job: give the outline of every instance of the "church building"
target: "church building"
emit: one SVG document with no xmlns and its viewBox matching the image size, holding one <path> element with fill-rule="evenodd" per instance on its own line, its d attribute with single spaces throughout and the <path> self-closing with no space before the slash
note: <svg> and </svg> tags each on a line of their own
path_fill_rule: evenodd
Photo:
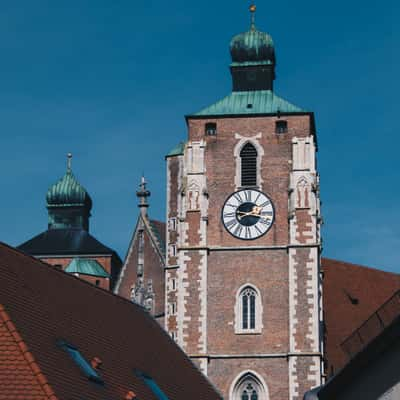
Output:
<svg viewBox="0 0 400 400">
<path fill-rule="evenodd" d="M 258 29 L 255 23 L 255 6 L 250 6 L 251 22 L 248 31 L 234 36 L 230 43 L 232 90 L 227 96 L 195 113 L 186 115 L 187 138 L 166 155 L 166 222 L 151 219 L 150 191 L 143 176 L 137 192 L 139 214 L 123 264 L 116 252 L 101 243 L 88 232 L 92 199 L 73 174 L 69 154 L 66 174 L 48 190 L 46 198 L 49 220 L 47 230 L 17 248 L 56 267 L 142 306 L 140 310 L 152 316 L 181 348 L 226 400 L 301 400 L 306 392 L 323 384 L 349 361 L 343 343 L 371 315 L 400 289 L 400 275 L 322 257 L 320 194 L 316 154 L 318 150 L 314 114 L 278 96 L 274 88 L 276 61 L 274 44 L 270 35 Z"/>
<path fill-rule="evenodd" d="M 300 399 L 308 389 L 321 384 L 323 347 L 320 256 L 321 252 L 319 180 L 315 162 L 317 143 L 313 113 L 294 105 L 277 95 L 274 90 L 276 58 L 273 41 L 270 35 L 257 29 L 254 19 L 255 7 L 251 7 L 252 21 L 248 31 L 234 36 L 230 42 L 232 90 L 229 95 L 198 112 L 187 116 L 188 140 L 181 150 L 167 157 L 167 214 L 168 218 L 166 272 L 166 329 L 222 393 L 224 398 L 233 400 L 282 399 Z"/>
<path fill-rule="evenodd" d="M 50 187 L 46 195 L 46 205 L 48 212 L 48 229 L 17 247 L 18 249 L 43 261 L 89 282 L 104 289 L 110 290 L 114 287 L 122 262 L 117 253 L 100 242 L 89 233 L 89 219 L 91 215 L 92 201 L 87 191 L 77 180 L 72 172 L 71 162 L 73 156 L 68 153 L 67 170 L 65 174 L 60 180 Z"/>
</svg>

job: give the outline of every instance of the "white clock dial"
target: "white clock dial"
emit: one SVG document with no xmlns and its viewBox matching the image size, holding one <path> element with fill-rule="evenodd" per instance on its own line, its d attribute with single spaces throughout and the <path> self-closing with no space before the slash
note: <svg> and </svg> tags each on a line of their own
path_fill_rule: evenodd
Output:
<svg viewBox="0 0 400 400">
<path fill-rule="evenodd" d="M 274 221 L 274 207 L 270 199 L 263 193 L 257 190 L 251 189 L 244 189 L 236 192 L 229 196 L 225 202 L 222 211 L 222 222 L 229 233 L 238 238 L 246 240 L 250 240 L 255 239 L 265 234 L 270 228 Z"/>
</svg>

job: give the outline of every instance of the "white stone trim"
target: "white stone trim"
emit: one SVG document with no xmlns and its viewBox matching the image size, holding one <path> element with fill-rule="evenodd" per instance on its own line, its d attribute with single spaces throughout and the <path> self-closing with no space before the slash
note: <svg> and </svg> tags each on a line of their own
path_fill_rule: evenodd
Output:
<svg viewBox="0 0 400 400">
<path fill-rule="evenodd" d="M 256 148 L 257 152 L 257 185 L 258 189 L 262 190 L 262 185 L 263 181 L 262 179 L 261 168 L 262 158 L 264 155 L 264 149 L 260 144 L 258 140 L 262 138 L 262 132 L 250 137 L 243 136 L 238 133 L 235 133 L 235 137 L 238 141 L 234 148 L 233 152 L 235 160 L 235 191 L 242 187 L 241 182 L 241 160 L 240 153 L 242 148 L 248 143 L 252 144 Z"/>
</svg>

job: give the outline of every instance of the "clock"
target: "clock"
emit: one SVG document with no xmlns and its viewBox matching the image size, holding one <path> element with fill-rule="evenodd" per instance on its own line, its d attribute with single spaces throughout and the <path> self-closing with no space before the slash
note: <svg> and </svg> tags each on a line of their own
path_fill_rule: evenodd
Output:
<svg viewBox="0 0 400 400">
<path fill-rule="evenodd" d="M 269 231 L 274 221 L 274 207 L 272 202 L 266 194 L 254 189 L 243 189 L 231 194 L 226 200 L 222 209 L 222 222 L 227 231 L 232 235 L 237 238 L 245 240 L 252 240 L 260 237 Z"/>
</svg>

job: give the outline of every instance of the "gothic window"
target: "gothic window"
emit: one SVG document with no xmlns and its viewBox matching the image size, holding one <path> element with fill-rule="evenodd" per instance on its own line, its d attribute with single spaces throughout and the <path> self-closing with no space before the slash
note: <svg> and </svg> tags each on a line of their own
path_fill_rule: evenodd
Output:
<svg viewBox="0 0 400 400">
<path fill-rule="evenodd" d="M 262 378 L 258 377 L 255 372 L 248 371 L 241 376 L 236 382 L 231 389 L 231 393 L 230 400 L 269 400 L 268 391 L 267 386 L 263 382 Z"/>
<path fill-rule="evenodd" d="M 247 288 L 241 293 L 242 307 L 242 330 L 251 329 L 249 330 L 255 329 L 255 311 L 256 313 L 255 306 L 256 292 L 251 288 Z"/>
<path fill-rule="evenodd" d="M 246 285 L 239 290 L 236 301 L 235 314 L 235 333 L 242 334 L 260 333 L 262 328 L 262 307 L 260 295 L 257 289 L 250 285 Z"/>
<path fill-rule="evenodd" d="M 258 400 L 258 393 L 252 381 L 248 382 L 242 391 L 241 398 L 241 400 Z"/>
<path fill-rule="evenodd" d="M 240 152 L 241 164 L 241 186 L 257 186 L 257 151 L 255 147 L 250 143 L 246 143 L 243 147 Z"/>
</svg>

